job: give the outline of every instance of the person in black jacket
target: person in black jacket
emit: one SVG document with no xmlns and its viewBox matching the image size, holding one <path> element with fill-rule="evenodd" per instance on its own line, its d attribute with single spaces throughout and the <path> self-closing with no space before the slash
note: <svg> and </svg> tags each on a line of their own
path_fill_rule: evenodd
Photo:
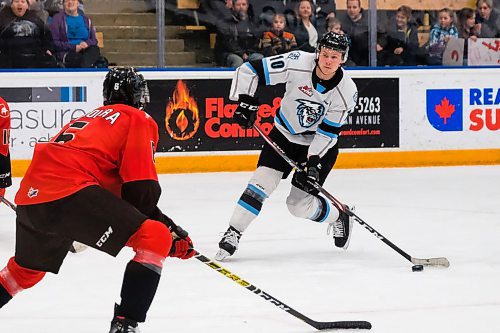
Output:
<svg viewBox="0 0 500 333">
<path fill-rule="evenodd" d="M 368 16 L 361 6 L 360 0 L 347 0 L 347 8 L 346 15 L 339 15 L 339 20 L 341 21 L 343 30 L 351 39 L 352 45 L 349 54 L 348 64 L 351 66 L 368 66 L 369 62 L 369 27 Z M 378 23 L 377 36 L 377 43 L 376 48 L 377 52 L 381 52 L 385 47 L 384 33 L 383 29 L 378 29 L 383 25 Z"/>
<path fill-rule="evenodd" d="M 232 11 L 231 17 L 226 19 L 222 19 L 217 22 L 217 34 L 214 52 L 216 61 L 218 65 L 226 67 L 238 67 L 244 62 L 258 60 L 263 58 L 262 54 L 258 52 L 261 33 L 249 14 L 249 7 L 248 0 L 233 0 Z"/>
<path fill-rule="evenodd" d="M 295 36 L 298 48 L 303 51 L 314 53 L 316 49 L 318 38 L 321 37 L 318 32 L 315 19 L 315 7 L 311 1 L 307 0 L 301 0 L 297 5 L 295 12 L 296 17 L 293 22 L 289 22 L 290 30 Z"/>
<path fill-rule="evenodd" d="M 0 12 L 0 68 L 44 68 L 57 67 L 57 62 L 53 56 L 54 50 L 54 46 L 51 34 L 48 28 L 38 16 L 33 12 L 28 10 L 29 6 L 27 0 L 13 0 L 10 6 L 4 7 Z"/>
<path fill-rule="evenodd" d="M 386 37 L 386 45 L 383 50 L 379 53 L 378 65 L 383 66 L 412 66 L 416 65 L 416 55 L 418 47 L 418 41 L 417 26 L 412 20 L 412 9 L 408 6 L 402 6 L 398 8 L 395 16 L 393 22 L 389 25 Z"/>
</svg>

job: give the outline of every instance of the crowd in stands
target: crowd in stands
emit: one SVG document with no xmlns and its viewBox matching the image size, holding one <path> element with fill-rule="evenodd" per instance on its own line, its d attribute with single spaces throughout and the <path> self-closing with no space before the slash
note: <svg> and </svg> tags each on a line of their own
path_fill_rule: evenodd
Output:
<svg viewBox="0 0 500 333">
<path fill-rule="evenodd" d="M 317 42 L 326 31 L 336 31 L 347 34 L 351 40 L 351 48 L 346 66 L 367 66 L 369 62 L 369 15 L 361 6 L 361 0 L 346 0 L 346 10 L 337 12 L 334 0 L 297 0 L 293 1 L 279 0 L 201 0 L 200 11 L 201 23 L 217 34 L 214 52 L 217 66 L 235 67 L 244 62 L 295 50 L 314 52 Z M 428 40 L 424 45 L 419 45 L 419 27 L 424 25 L 422 18 L 407 5 L 401 5 L 395 12 L 377 11 L 377 66 L 388 66 L 442 65 L 444 49 L 451 38 L 500 38 L 500 8 L 497 0 L 477 0 L 475 8 L 465 8 L 458 10 L 443 8 L 432 15 Z M 464 54 L 466 64 L 467 48 Z"/>
<path fill-rule="evenodd" d="M 347 34 L 352 42 L 346 66 L 369 66 L 369 12 L 362 8 L 360 0 L 337 0 L 346 2 L 346 10 L 337 10 L 335 0 L 200 0 L 199 22 L 216 35 L 214 58 L 217 66 L 236 67 L 246 62 L 295 50 L 315 52 L 317 42 L 326 31 L 334 31 Z M 97 41 L 95 29 L 90 18 L 86 15 L 82 0 L 0 0 L 0 68 L 45 68 L 56 67 L 77 68 L 106 67 L 108 62 L 101 54 Z M 465 38 L 464 64 L 467 64 L 467 41 L 479 38 L 500 38 L 500 0 L 477 0 L 475 8 L 450 9 L 446 8 L 433 12 L 426 12 L 427 20 L 422 18 L 423 11 L 414 12 L 409 5 L 402 5 L 394 11 L 377 11 L 376 56 L 378 66 L 442 65 L 444 49 L 451 38 Z M 428 40 L 423 44 L 419 42 L 419 31 L 424 26 L 428 26 Z"/>
<path fill-rule="evenodd" d="M 80 0 L 8 0 L 1 3 L 2 7 L 0 11 L 0 68 L 80 68 L 107 67 L 107 61 L 101 56 L 97 41 L 95 30 L 89 17 L 85 15 L 83 5 Z"/>
</svg>

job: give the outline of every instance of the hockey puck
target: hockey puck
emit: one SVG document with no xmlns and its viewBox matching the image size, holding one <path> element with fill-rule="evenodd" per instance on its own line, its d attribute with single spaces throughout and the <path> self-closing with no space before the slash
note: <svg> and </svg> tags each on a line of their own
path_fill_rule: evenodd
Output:
<svg viewBox="0 0 500 333">
<path fill-rule="evenodd" d="M 412 271 L 415 272 L 423 271 L 423 265 L 416 265 L 412 266 Z"/>
</svg>

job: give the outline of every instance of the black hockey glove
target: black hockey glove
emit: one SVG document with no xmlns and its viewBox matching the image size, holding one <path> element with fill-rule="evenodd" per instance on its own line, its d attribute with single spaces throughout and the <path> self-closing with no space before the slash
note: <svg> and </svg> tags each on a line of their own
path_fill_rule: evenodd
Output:
<svg viewBox="0 0 500 333">
<path fill-rule="evenodd" d="M 260 104 L 258 100 L 252 96 L 241 94 L 239 97 L 238 106 L 234 112 L 233 119 L 244 129 L 252 128 L 255 122 Z"/>
<path fill-rule="evenodd" d="M 317 183 L 319 182 L 321 166 L 320 160 L 320 156 L 316 155 L 311 155 L 307 162 L 302 163 L 302 171 L 296 171 L 294 175 L 295 184 L 300 188 L 306 192 L 311 193 L 316 193 L 317 191 L 315 187 L 310 183 Z"/>
<path fill-rule="evenodd" d="M 165 224 L 169 229 L 172 235 L 173 240 L 171 248 L 169 254 L 170 257 L 176 257 L 182 259 L 188 259 L 194 256 L 196 252 L 193 248 L 193 243 L 189 236 L 188 237 L 188 232 L 181 227 L 175 224 L 171 218 L 162 213 L 161 222 Z"/>
</svg>

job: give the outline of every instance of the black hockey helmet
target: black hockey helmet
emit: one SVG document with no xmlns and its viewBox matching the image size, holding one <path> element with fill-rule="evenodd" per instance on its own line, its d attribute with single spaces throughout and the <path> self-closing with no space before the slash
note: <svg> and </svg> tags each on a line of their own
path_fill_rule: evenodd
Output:
<svg viewBox="0 0 500 333">
<path fill-rule="evenodd" d="M 343 55 L 342 61 L 344 62 L 347 61 L 349 49 L 351 44 L 350 39 L 347 35 L 343 34 L 339 34 L 334 32 L 326 32 L 320 40 L 317 45 L 316 52 L 318 58 L 321 47 L 325 47 L 342 53 Z"/>
<path fill-rule="evenodd" d="M 142 74 L 140 74 L 132 67 L 115 67 L 108 72 L 103 83 L 103 93 L 104 105 L 115 104 L 125 104 L 143 110 L 150 100 L 149 95 L 149 91 L 147 83 Z"/>
</svg>

